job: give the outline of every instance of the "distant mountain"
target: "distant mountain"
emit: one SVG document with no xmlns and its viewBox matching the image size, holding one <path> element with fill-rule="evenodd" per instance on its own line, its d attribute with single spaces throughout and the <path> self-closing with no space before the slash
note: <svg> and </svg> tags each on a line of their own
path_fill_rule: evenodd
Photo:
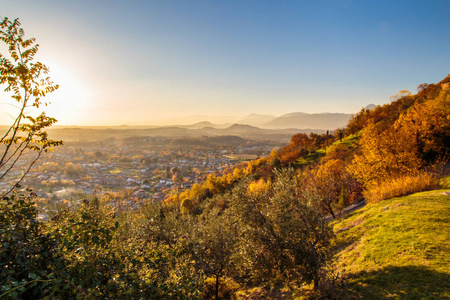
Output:
<svg viewBox="0 0 450 300">
<path fill-rule="evenodd" d="M 189 116 L 173 118 L 166 119 L 160 120 L 155 123 L 159 126 L 184 126 L 187 124 L 192 124 L 205 122 L 209 122 L 213 124 L 221 124 L 228 123 L 233 124 L 239 121 L 243 116 L 220 116 L 198 115 L 192 115 L 194 116 Z"/>
<path fill-rule="evenodd" d="M 181 126 L 185 128 L 198 129 L 206 127 L 210 127 L 212 128 L 216 127 L 215 125 L 208 121 L 202 121 L 204 122 L 200 122 L 189 125 L 183 126 Z"/>
<path fill-rule="evenodd" d="M 338 113 L 321 113 L 311 114 L 300 112 L 295 112 L 280 116 L 256 114 L 254 113 L 243 117 L 235 116 L 213 116 L 201 115 L 172 119 L 164 120 L 160 122 L 159 126 L 174 126 L 191 129 L 213 128 L 220 129 L 224 129 L 228 128 L 233 124 L 238 124 L 247 125 L 267 129 L 284 129 L 288 128 L 295 129 L 306 129 L 329 130 L 333 130 L 337 128 L 346 126 L 346 125 L 352 114 Z M 372 110 L 373 103 L 367 106 Z"/>
<path fill-rule="evenodd" d="M 345 127 L 353 114 L 337 113 L 324 113 L 312 114 L 297 112 L 283 115 L 267 123 L 266 123 L 261 127 L 265 128 L 274 129 L 293 128 L 304 129 L 308 128 L 312 129 L 331 130 L 342 127 Z"/>
<path fill-rule="evenodd" d="M 229 127 L 224 129 L 224 131 L 233 132 L 244 132 L 257 131 L 261 131 L 261 129 L 260 128 L 249 125 L 243 124 L 233 124 L 233 125 Z"/>
<path fill-rule="evenodd" d="M 275 117 L 277 116 L 267 115 L 251 114 L 236 123 L 238 124 L 245 124 L 259 127 L 277 118 Z"/>
</svg>

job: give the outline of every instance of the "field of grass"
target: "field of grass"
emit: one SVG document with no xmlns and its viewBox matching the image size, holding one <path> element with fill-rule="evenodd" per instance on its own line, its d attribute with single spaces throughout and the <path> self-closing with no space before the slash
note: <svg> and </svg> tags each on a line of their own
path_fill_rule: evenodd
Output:
<svg viewBox="0 0 450 300">
<path fill-rule="evenodd" d="M 348 276 L 349 288 L 352 298 L 377 299 L 391 298 L 396 299 L 450 299 L 450 196 L 443 193 L 450 193 L 450 189 L 423 192 L 403 197 L 386 200 L 366 207 L 350 215 L 346 219 L 335 221 L 333 225 L 337 236 L 334 247 L 336 251 L 335 263 L 339 272 Z"/>
</svg>

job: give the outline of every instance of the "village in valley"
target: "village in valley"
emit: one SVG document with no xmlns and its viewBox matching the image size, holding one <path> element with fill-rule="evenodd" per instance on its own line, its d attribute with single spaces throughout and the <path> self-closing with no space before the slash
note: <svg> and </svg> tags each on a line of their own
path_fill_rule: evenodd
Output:
<svg viewBox="0 0 450 300">
<path fill-rule="evenodd" d="M 41 218 L 46 219 L 57 211 L 78 203 L 89 195 L 95 194 L 115 208 L 124 208 L 139 209 L 144 203 L 164 200 L 171 192 L 188 189 L 197 183 L 201 182 L 210 174 L 214 175 L 243 162 L 263 156 L 267 156 L 275 145 L 270 142 L 252 142 L 239 139 L 240 143 L 223 148 L 208 142 L 201 144 L 197 140 L 160 137 L 141 138 L 111 139 L 102 141 L 78 142 L 69 142 L 46 153 L 39 159 L 22 182 L 23 186 L 33 186 L 33 190 L 38 196 L 37 202 L 41 212 Z M 17 170 L 15 174 L 11 174 L 12 178 L 20 177 L 25 168 Z M 2 182 L 1 190 L 6 189 L 8 182 Z"/>
</svg>

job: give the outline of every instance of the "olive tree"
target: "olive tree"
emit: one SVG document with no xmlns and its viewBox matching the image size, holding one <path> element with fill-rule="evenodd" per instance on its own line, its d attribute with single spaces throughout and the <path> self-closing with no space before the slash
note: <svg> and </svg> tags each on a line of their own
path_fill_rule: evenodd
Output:
<svg viewBox="0 0 450 300">
<path fill-rule="evenodd" d="M 321 272 L 330 258 L 329 247 L 333 233 L 321 213 L 312 205 L 302 200 L 295 179 L 295 175 L 292 169 L 276 171 L 276 176 L 272 189 L 266 192 L 257 194 L 249 192 L 245 184 L 239 186 L 233 191 L 231 199 L 231 212 L 235 219 L 235 223 L 238 230 L 237 247 L 238 251 L 234 257 L 242 277 L 249 278 L 254 282 L 282 282 L 290 284 L 295 283 L 299 284 L 313 282 L 317 287 Z"/>
<path fill-rule="evenodd" d="M 210 211 L 203 214 L 203 217 L 197 221 L 194 231 L 191 235 L 191 239 L 193 247 L 194 257 L 197 263 L 196 265 L 199 270 L 207 276 L 212 276 L 215 282 L 214 289 L 215 299 L 219 299 L 219 286 L 221 277 L 227 274 L 232 268 L 232 256 L 234 252 L 235 236 L 235 232 L 229 218 L 226 214 L 221 213 L 221 210 L 216 207 Z"/>
</svg>

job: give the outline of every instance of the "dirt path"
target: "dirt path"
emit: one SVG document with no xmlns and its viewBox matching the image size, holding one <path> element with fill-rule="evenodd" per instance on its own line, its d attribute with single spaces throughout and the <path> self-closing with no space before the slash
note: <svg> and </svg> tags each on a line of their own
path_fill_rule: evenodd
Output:
<svg viewBox="0 0 450 300">
<path fill-rule="evenodd" d="M 352 204 L 340 211 L 335 213 L 338 219 L 350 213 L 360 209 L 364 207 L 366 204 L 365 200 L 363 199 L 362 201 L 355 203 Z M 324 218 L 329 222 L 333 221 L 333 217 L 330 215 L 328 215 Z"/>
</svg>

